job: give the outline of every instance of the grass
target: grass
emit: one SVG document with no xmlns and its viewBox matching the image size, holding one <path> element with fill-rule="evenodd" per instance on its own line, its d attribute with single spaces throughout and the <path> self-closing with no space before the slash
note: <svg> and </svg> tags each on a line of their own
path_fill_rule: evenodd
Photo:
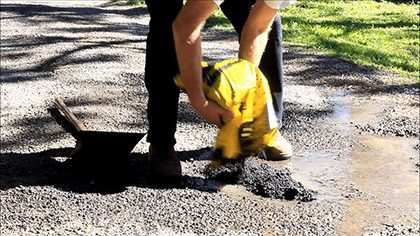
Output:
<svg viewBox="0 0 420 236">
<path fill-rule="evenodd" d="M 129 5 L 145 5 L 145 0 L 112 0 L 115 1 L 124 1 Z"/>
<path fill-rule="evenodd" d="M 379 2 L 372 0 L 351 1 L 341 0 L 306 0 L 282 10 L 281 12 L 283 23 L 283 38 L 285 45 L 294 46 L 300 46 L 312 50 L 325 53 L 332 56 L 343 58 L 358 64 L 372 66 L 397 72 L 404 76 L 409 76 L 416 82 L 420 82 L 419 75 L 420 71 L 419 64 L 419 4 L 399 4 L 388 2 Z M 207 22 L 206 27 L 215 27 L 228 30 L 233 30 L 228 21 L 218 10 Z"/>
<path fill-rule="evenodd" d="M 145 0 L 127 0 L 127 3 L 130 5 L 145 4 Z"/>
</svg>

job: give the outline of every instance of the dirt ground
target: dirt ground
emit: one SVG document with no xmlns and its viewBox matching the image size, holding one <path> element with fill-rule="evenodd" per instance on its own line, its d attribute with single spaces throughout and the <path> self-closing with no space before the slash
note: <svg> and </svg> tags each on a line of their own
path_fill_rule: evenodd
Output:
<svg viewBox="0 0 420 236">
<path fill-rule="evenodd" d="M 148 182 L 146 161 L 148 145 L 143 138 L 129 156 L 128 180 L 121 189 L 108 189 L 74 177 L 66 164 L 75 145 L 75 139 L 63 127 L 63 117 L 55 110 L 52 101 L 55 96 L 62 96 L 73 112 L 92 130 L 147 133 L 146 105 L 148 96 L 144 83 L 145 41 L 147 36 L 149 16 L 146 8 L 125 6 L 120 3 L 97 1 L 1 1 L 1 92 L 0 229 L 1 235 L 419 235 L 419 85 L 401 82 L 399 75 L 390 72 L 359 66 L 343 60 L 291 47 L 285 47 L 284 56 L 286 78 L 285 99 L 284 135 L 294 146 L 295 155 L 290 161 L 270 162 L 251 157 L 250 161 L 256 165 L 265 164 L 280 170 L 289 169 L 293 178 L 307 188 L 316 191 L 316 200 L 308 202 L 277 200 L 253 194 L 240 185 L 225 184 L 207 179 L 202 174 L 210 159 L 212 146 L 217 129 L 203 121 L 191 108 L 185 95 L 181 95 L 176 149 L 182 162 L 184 184 L 179 187 L 168 188 L 156 187 Z M 203 35 L 205 60 L 214 61 L 235 57 L 238 51 L 237 36 L 233 33 L 207 29 Z"/>
</svg>

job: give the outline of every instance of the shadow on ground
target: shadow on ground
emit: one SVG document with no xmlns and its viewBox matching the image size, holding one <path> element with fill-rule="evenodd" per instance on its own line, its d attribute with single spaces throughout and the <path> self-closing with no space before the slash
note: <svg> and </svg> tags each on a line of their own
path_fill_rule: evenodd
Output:
<svg viewBox="0 0 420 236">
<path fill-rule="evenodd" d="M 81 161 L 75 167 L 75 160 L 71 157 L 75 148 L 71 147 L 50 149 L 44 151 L 27 153 L 9 152 L 0 153 L 0 189 L 5 190 L 21 186 L 53 186 L 61 190 L 82 193 L 94 193 L 109 194 L 124 191 L 127 186 L 134 186 L 148 188 L 185 188 L 196 189 L 208 192 L 213 192 L 217 191 L 217 184 L 210 180 L 206 180 L 202 178 L 184 175 L 180 181 L 164 183 L 151 177 L 148 165 L 147 154 L 132 153 L 127 157 L 118 155 L 118 153 L 108 153 L 112 159 L 106 157 L 104 162 L 100 161 L 101 157 L 94 157 L 95 163 Z M 52 117 L 44 118 L 49 120 L 43 122 L 55 122 L 74 137 L 76 140 L 80 137 L 74 126 L 62 116 L 56 108 L 52 108 L 48 110 Z M 211 148 L 204 148 L 198 150 L 179 152 L 178 156 L 181 161 L 191 160 L 202 161 L 211 159 Z M 68 100 L 68 105 L 73 106 L 90 104 L 96 102 L 92 101 L 80 102 L 76 100 Z M 39 142 L 51 142 L 57 135 L 44 135 L 39 136 Z M 4 143 L 3 141 L 2 146 L 12 145 L 14 143 Z M 80 163 L 88 165 L 80 167 Z M 110 159 L 113 163 L 108 163 Z"/>
<path fill-rule="evenodd" d="M 114 32 L 123 33 L 132 36 L 143 36 L 147 35 L 148 27 L 139 23 L 132 24 L 116 23 L 110 23 L 106 21 L 107 17 L 111 14 L 117 14 L 129 17 L 138 17 L 142 15 L 148 14 L 147 9 L 143 7 L 133 8 L 122 10 L 108 9 L 104 7 L 56 7 L 43 5 L 21 4 L 2 4 L 0 11 L 2 14 L 2 21 L 6 21 L 10 19 L 17 20 L 22 24 L 32 27 L 36 24 L 43 28 L 36 34 L 29 35 L 17 34 L 12 37 L 2 37 L 1 49 L 3 57 L 9 60 L 18 60 L 32 57 L 36 57 L 41 50 L 45 51 L 45 46 L 52 45 L 74 44 L 76 47 L 50 56 L 46 54 L 49 58 L 38 57 L 36 62 L 12 69 L 10 68 L 1 67 L 1 83 L 13 83 L 38 80 L 48 78 L 49 72 L 53 72 L 56 68 L 67 65 L 75 65 L 99 62 L 109 62 L 122 61 L 119 56 L 104 53 L 82 58 L 75 58 L 75 55 L 83 51 L 93 50 L 98 48 L 102 48 L 119 46 L 130 47 L 134 44 L 144 42 L 144 39 L 114 39 L 106 38 L 96 39 L 85 35 L 89 34 Z M 78 35 L 66 36 L 59 34 L 67 34 L 82 33 L 83 36 Z M 144 53 L 141 48 L 133 47 L 133 50 L 140 50 Z"/>
<path fill-rule="evenodd" d="M 42 113 L 42 115 L 21 117 L 13 121 L 13 123 L 9 126 L 16 127 L 20 127 L 18 131 L 14 132 L 13 136 L 9 135 L 5 136 L 7 133 L 5 132 L 6 128 L 3 129 L 3 134 L 1 142 L 1 147 L 3 151 L 18 146 L 32 145 L 30 146 L 43 145 L 62 139 L 66 132 L 71 134 L 75 138 L 77 138 L 77 133 L 73 127 L 57 109 L 52 105 L 53 97 L 51 97 L 51 105 L 47 107 L 48 112 Z M 79 96 L 66 99 L 66 103 L 70 110 L 81 107 L 98 106 L 110 106 L 119 107 L 120 105 L 111 97 L 104 96 L 99 99 L 86 96 Z M 119 127 L 135 127 L 138 129 L 144 129 L 147 125 L 146 117 L 144 109 L 141 107 L 133 107 L 132 112 L 138 117 L 138 121 L 135 125 L 129 122 L 118 122 L 118 127 L 108 126 L 115 130 Z M 88 119 L 97 118 L 99 115 L 91 111 L 82 111 L 73 113 L 83 124 Z M 6 113 L 11 112 L 8 107 L 2 107 L 2 112 Z"/>
<path fill-rule="evenodd" d="M 147 154 L 133 153 L 130 154 L 123 170 L 115 168 L 105 167 L 107 171 L 106 178 L 99 179 L 92 176 L 80 174 L 79 170 L 74 168 L 72 161 L 70 157 L 73 148 L 67 148 L 49 149 L 44 151 L 31 153 L 1 153 L 0 156 L 0 190 L 6 190 L 22 186 L 53 186 L 59 190 L 81 193 L 94 193 L 109 194 L 124 191 L 127 186 L 134 186 L 146 188 L 178 188 L 182 189 L 186 188 L 209 192 L 216 192 L 216 187 L 207 187 L 215 181 L 206 180 L 202 178 L 189 176 L 184 175 L 181 181 L 164 184 L 150 177 L 149 167 L 147 160 Z M 193 158 L 197 156 L 202 160 L 210 158 L 208 148 L 197 150 L 177 153 L 181 160 Z M 89 168 L 103 168 L 100 162 L 96 165 Z M 120 163 L 117 157 L 115 158 L 116 167 Z"/>
<path fill-rule="evenodd" d="M 2 4 L 0 12 L 8 12 L 15 13 L 15 15 L 10 17 L 5 17 L 2 19 L 7 19 L 14 18 L 31 21 L 34 23 L 48 23 L 60 21 L 80 23 L 97 23 L 109 14 L 117 14 L 129 17 L 134 17 L 149 13 L 145 7 L 140 7 L 120 10 L 112 9 L 107 9 L 106 4 L 98 7 L 63 7 L 29 4 Z M 39 19 L 34 19 L 33 16 L 45 16 Z"/>
<path fill-rule="evenodd" d="M 395 73 L 380 70 L 370 67 L 358 65 L 343 59 L 319 54 L 310 53 L 302 51 L 298 48 L 290 48 L 284 55 L 285 64 L 291 63 L 303 63 L 303 68 L 291 70 L 285 70 L 286 84 L 288 77 L 294 77 L 293 82 L 298 84 L 312 86 L 326 86 L 341 89 L 351 89 L 352 93 L 364 95 L 371 95 L 383 93 L 405 93 L 412 90 L 417 91 L 420 87 L 419 83 L 412 82 L 404 83 L 398 82 L 399 75 Z"/>
</svg>

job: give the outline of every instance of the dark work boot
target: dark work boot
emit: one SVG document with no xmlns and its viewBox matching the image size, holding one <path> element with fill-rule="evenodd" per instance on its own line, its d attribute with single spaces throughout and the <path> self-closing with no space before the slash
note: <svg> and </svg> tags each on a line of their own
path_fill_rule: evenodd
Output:
<svg viewBox="0 0 420 236">
<path fill-rule="evenodd" d="M 172 178 L 177 179 L 181 179 L 182 173 L 181 164 L 177 157 L 173 146 L 165 147 L 156 147 L 150 144 L 149 149 L 148 159 L 150 166 L 151 172 L 154 177 L 161 179 L 170 179 Z"/>
</svg>

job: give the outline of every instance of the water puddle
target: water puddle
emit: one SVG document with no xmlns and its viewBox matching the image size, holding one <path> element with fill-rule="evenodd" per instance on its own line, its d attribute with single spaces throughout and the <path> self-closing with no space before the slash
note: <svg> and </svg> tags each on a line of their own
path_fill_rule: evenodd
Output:
<svg viewBox="0 0 420 236">
<path fill-rule="evenodd" d="M 403 138 L 394 138 L 390 137 L 384 138 L 364 134 L 358 136 L 359 141 L 368 146 L 361 150 L 353 150 L 350 154 L 348 177 L 363 194 L 363 198 L 355 198 L 349 200 L 349 207 L 347 216 L 341 224 L 339 229 L 343 234 L 350 235 L 361 235 L 368 226 L 381 224 L 390 225 L 402 223 L 406 223 L 416 219 L 419 215 L 419 176 L 411 159 L 409 158 L 419 154 L 414 149 L 415 140 Z"/>
<path fill-rule="evenodd" d="M 366 99 L 354 103 L 355 97 L 344 93 L 338 93 L 333 97 L 334 105 L 330 119 L 337 126 L 337 131 L 349 137 L 357 145 L 353 148 L 344 147 L 338 150 L 327 150 L 319 152 L 309 152 L 300 154 L 294 158 L 290 165 L 293 177 L 305 186 L 318 192 L 317 199 L 342 199 L 348 207 L 347 212 L 343 220 L 337 222 L 337 230 L 339 235 L 362 235 L 370 226 L 385 225 L 406 224 L 415 223 L 419 215 L 419 178 L 418 169 L 414 164 L 412 159 L 420 154 L 413 148 L 418 141 L 412 138 L 392 137 L 381 137 L 370 134 L 361 133 L 351 124 L 368 122 L 380 114 L 384 107 L 394 105 Z"/>
<path fill-rule="evenodd" d="M 348 235 L 361 235 L 370 225 L 393 225 L 402 223 L 409 224 L 413 220 L 418 220 L 419 212 L 419 175 L 411 158 L 419 156 L 419 153 L 414 148 L 417 142 L 415 138 L 391 137 L 381 137 L 370 134 L 359 133 L 359 131 L 352 127 L 351 131 L 355 136 L 356 141 L 360 143 L 364 148 L 356 148 L 349 153 L 348 163 L 349 169 L 347 173 L 349 180 L 353 182 L 357 188 L 361 190 L 364 198 L 349 199 L 349 207 L 347 216 L 339 227 L 339 231 Z M 380 116 L 384 108 L 393 106 L 394 105 L 371 100 L 367 100 L 355 106 L 352 106 L 350 120 L 355 123 L 366 122 L 374 116 Z"/>
<path fill-rule="evenodd" d="M 292 174 L 293 178 L 302 183 L 306 187 L 317 191 L 317 199 L 321 200 L 342 198 L 342 193 L 336 189 L 342 179 L 344 178 L 343 173 L 345 173 L 347 169 L 347 164 L 345 159 L 341 158 L 343 151 L 341 150 L 327 150 L 329 151 L 313 152 L 307 152 L 295 157 L 291 166 Z"/>
</svg>

